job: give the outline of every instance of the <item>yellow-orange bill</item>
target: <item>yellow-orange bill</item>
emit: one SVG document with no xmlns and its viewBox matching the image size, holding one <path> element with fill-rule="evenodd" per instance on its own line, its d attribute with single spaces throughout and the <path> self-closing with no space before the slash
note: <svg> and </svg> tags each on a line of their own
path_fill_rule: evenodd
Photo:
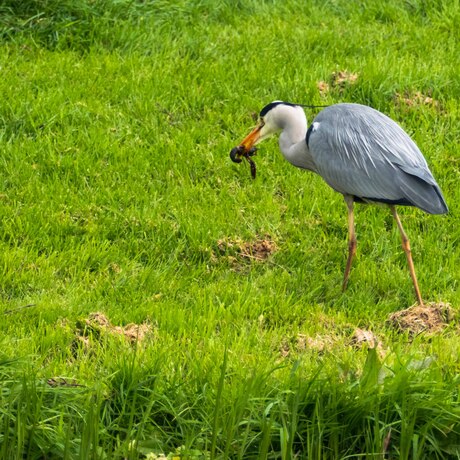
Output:
<svg viewBox="0 0 460 460">
<path fill-rule="evenodd" d="M 230 153 L 230 157 L 232 161 L 236 163 L 240 163 L 244 157 L 250 163 L 251 167 L 251 172 L 254 179 L 255 176 L 255 165 L 253 161 L 251 161 L 249 157 L 254 155 L 256 149 L 254 146 L 259 140 L 261 136 L 260 132 L 264 125 L 261 121 L 242 141 L 239 145 L 233 148 Z"/>
<path fill-rule="evenodd" d="M 247 152 L 255 145 L 260 137 L 260 130 L 262 129 L 263 125 L 264 124 L 260 124 L 250 132 L 243 140 L 239 145 L 245 148 L 243 149 Z"/>
</svg>

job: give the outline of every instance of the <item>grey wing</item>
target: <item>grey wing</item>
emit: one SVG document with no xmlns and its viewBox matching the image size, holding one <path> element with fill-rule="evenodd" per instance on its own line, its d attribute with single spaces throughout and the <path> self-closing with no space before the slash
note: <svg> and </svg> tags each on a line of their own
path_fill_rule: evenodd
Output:
<svg viewBox="0 0 460 460">
<path fill-rule="evenodd" d="M 365 201 L 373 201 L 397 204 L 413 205 L 427 212 L 436 214 L 447 212 L 447 207 L 439 187 L 432 175 L 422 154 L 416 145 L 398 124 L 383 114 L 369 107 L 356 104 L 338 104 L 325 109 L 316 117 L 309 130 L 307 143 L 318 173 L 324 178 L 329 185 L 340 193 L 352 195 Z"/>
</svg>

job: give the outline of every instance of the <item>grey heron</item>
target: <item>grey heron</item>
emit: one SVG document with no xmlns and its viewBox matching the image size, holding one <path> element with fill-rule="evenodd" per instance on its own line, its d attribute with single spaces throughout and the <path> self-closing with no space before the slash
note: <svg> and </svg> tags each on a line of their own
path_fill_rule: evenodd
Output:
<svg viewBox="0 0 460 460">
<path fill-rule="evenodd" d="M 279 146 L 284 158 L 294 166 L 317 173 L 336 191 L 344 196 L 348 212 L 348 256 L 343 279 L 342 290 L 346 289 L 357 244 L 354 221 L 354 202 L 381 203 L 389 206 L 400 233 L 418 303 L 423 305 L 411 254 L 410 243 L 396 210 L 396 205 L 414 206 L 430 214 L 445 214 L 448 209 L 442 193 L 418 147 L 405 131 L 394 121 L 382 113 L 370 107 L 358 104 L 344 103 L 332 105 L 322 110 L 308 127 L 305 113 L 301 105 L 276 100 L 261 109 L 259 123 L 230 154 L 232 160 L 238 162 L 254 152 L 254 145 L 276 133 L 280 133 Z"/>
</svg>

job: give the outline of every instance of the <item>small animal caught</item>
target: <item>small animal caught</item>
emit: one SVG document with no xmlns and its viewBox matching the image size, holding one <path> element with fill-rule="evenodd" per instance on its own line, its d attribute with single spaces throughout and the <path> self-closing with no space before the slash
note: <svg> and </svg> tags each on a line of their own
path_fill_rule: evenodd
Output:
<svg viewBox="0 0 460 460">
<path fill-rule="evenodd" d="M 241 163 L 243 157 L 247 160 L 250 166 L 251 176 L 254 180 L 256 177 L 256 163 L 250 158 L 256 154 L 256 147 L 253 147 L 248 150 L 242 145 L 233 148 L 230 153 L 230 157 L 233 162 L 237 163 Z"/>
</svg>

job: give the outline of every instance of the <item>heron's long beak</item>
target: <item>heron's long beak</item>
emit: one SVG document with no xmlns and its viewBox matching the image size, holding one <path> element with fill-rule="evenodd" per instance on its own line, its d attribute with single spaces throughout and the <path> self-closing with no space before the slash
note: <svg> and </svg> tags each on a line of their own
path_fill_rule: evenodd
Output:
<svg viewBox="0 0 460 460">
<path fill-rule="evenodd" d="M 240 146 L 244 147 L 245 151 L 247 152 L 257 143 L 261 136 L 260 131 L 264 125 L 261 121 L 243 140 L 240 144 Z"/>
<path fill-rule="evenodd" d="M 258 142 L 261 137 L 261 130 L 265 124 L 263 122 L 259 122 L 259 123 L 243 140 L 238 146 L 233 149 L 231 153 L 231 157 L 232 161 L 237 162 L 241 162 L 241 158 L 251 150 L 254 145 Z"/>
</svg>

